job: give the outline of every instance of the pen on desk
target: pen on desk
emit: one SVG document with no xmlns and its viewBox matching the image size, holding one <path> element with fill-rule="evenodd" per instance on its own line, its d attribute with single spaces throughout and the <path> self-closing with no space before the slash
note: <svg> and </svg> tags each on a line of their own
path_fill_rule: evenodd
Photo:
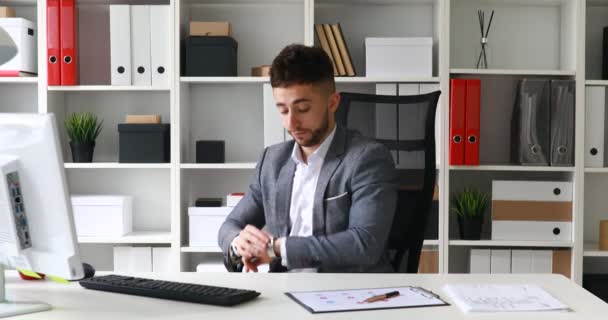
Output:
<svg viewBox="0 0 608 320">
<path fill-rule="evenodd" d="M 399 296 L 399 291 L 394 291 L 379 295 L 377 295 L 373 296 L 364 300 L 363 302 L 368 303 L 370 303 L 394 297 Z"/>
</svg>

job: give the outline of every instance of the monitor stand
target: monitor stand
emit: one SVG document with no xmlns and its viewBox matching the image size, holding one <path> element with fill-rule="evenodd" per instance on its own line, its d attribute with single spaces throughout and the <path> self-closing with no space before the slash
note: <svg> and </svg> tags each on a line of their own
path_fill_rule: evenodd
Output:
<svg viewBox="0 0 608 320">
<path fill-rule="evenodd" d="M 51 306 L 47 304 L 39 302 L 25 301 L 6 301 L 5 275 L 5 271 L 4 267 L 0 262 L 0 318 L 32 313 L 44 311 L 51 310 Z"/>
</svg>

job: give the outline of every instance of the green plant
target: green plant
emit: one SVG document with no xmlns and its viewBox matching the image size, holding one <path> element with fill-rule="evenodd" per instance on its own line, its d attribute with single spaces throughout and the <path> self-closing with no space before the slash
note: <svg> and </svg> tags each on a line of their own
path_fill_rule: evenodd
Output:
<svg viewBox="0 0 608 320">
<path fill-rule="evenodd" d="M 474 218 L 482 215 L 488 205 L 489 193 L 480 191 L 470 188 L 466 188 L 461 192 L 456 194 L 451 201 L 452 206 L 451 211 L 455 213 L 459 216 L 463 218 Z"/>
<path fill-rule="evenodd" d="M 103 120 L 99 120 L 96 115 L 88 112 L 83 113 L 73 113 L 65 119 L 65 124 L 68 135 L 71 141 L 75 143 L 93 143 L 100 133 L 103 125 Z"/>
</svg>

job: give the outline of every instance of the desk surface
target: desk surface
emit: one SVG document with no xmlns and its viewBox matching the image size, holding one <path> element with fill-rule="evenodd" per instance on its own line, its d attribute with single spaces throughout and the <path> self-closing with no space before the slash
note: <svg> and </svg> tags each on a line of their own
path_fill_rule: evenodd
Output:
<svg viewBox="0 0 608 320">
<path fill-rule="evenodd" d="M 435 275 L 383 274 L 240 274 L 216 273 L 137 274 L 137 276 L 167 280 L 251 289 L 262 292 L 261 296 L 250 302 L 234 307 L 220 307 L 118 294 L 84 289 L 77 284 L 63 285 L 47 281 L 23 281 L 13 272 L 7 274 L 7 293 L 10 297 L 17 297 L 43 301 L 52 305 L 54 309 L 50 311 L 16 317 L 14 319 L 59 319 L 63 320 L 78 319 L 170 319 L 174 320 L 189 319 L 265 319 L 380 319 L 384 320 L 399 319 L 513 319 L 521 320 L 528 319 L 605 319 L 608 315 L 608 305 L 567 278 L 557 275 L 481 275 L 457 274 Z M 322 314 L 312 314 L 286 296 L 283 292 L 335 289 L 347 289 L 412 285 L 423 287 L 437 293 L 447 302 L 451 302 L 441 288 L 446 283 L 533 283 L 539 285 L 571 308 L 573 312 L 477 314 L 470 316 L 463 314 L 456 306 L 368 311 Z"/>
</svg>

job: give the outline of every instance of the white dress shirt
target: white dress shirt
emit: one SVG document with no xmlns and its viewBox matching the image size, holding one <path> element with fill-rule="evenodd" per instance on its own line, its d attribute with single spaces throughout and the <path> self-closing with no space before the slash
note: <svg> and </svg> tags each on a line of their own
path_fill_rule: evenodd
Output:
<svg viewBox="0 0 608 320">
<path fill-rule="evenodd" d="M 313 227 L 313 211 L 314 197 L 317 185 L 317 181 L 326 156 L 336 131 L 336 126 L 318 148 L 307 158 L 307 162 L 303 162 L 302 152 L 300 146 L 295 142 L 291 157 L 296 164 L 296 168 L 293 181 L 290 208 L 290 224 L 291 228 L 289 236 L 306 237 L 312 235 Z M 282 266 L 289 267 L 285 242 L 282 238 L 281 245 Z M 317 270 L 313 268 L 307 268 L 305 269 L 293 269 L 289 271 L 308 272 L 313 272 Z"/>
</svg>

